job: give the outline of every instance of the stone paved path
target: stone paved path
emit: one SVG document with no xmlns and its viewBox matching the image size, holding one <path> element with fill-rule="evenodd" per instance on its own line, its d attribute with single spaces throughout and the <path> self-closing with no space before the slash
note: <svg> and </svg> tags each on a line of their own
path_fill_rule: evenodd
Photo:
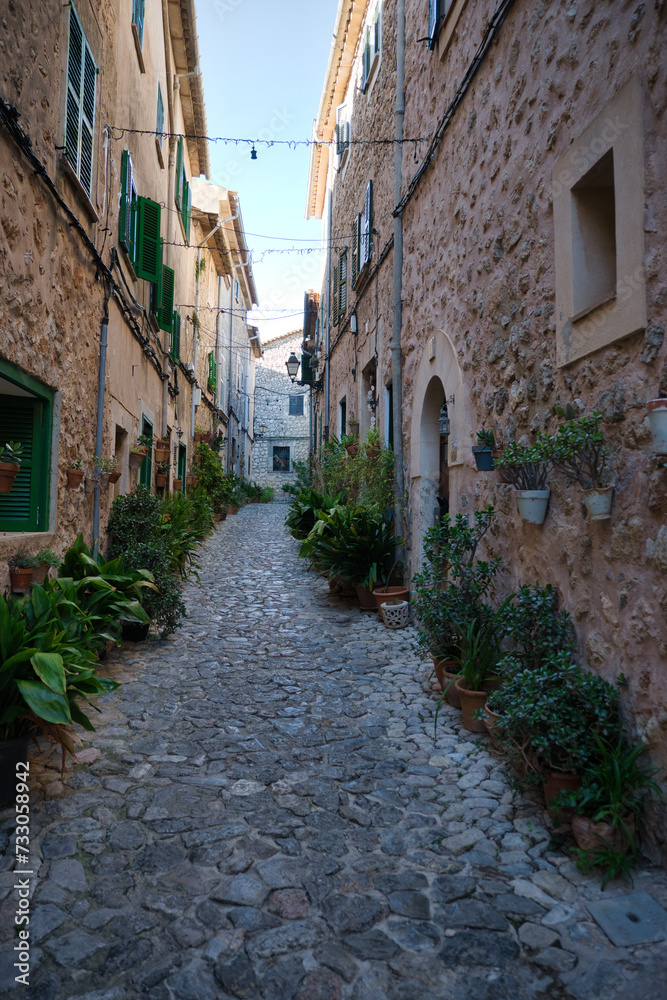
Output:
<svg viewBox="0 0 667 1000">
<path fill-rule="evenodd" d="M 567 855 L 550 851 L 542 806 L 511 791 L 501 760 L 485 742 L 462 731 L 455 712 L 444 708 L 434 743 L 433 719 L 437 698 L 415 651 L 413 629 L 393 632 L 329 593 L 296 559 L 297 544 L 283 532 L 284 505 L 250 506 L 223 524 L 203 548 L 201 580 L 185 587 L 190 616 L 173 641 L 116 651 L 106 667 L 123 685 L 104 699 L 98 732 L 84 736 L 87 748 L 60 784 L 56 755 L 33 760 L 31 970 L 30 1000 L 131 1000 L 225 1000 L 469 1000 L 663 1000 L 667 978 L 667 957 L 658 920 L 651 925 L 662 942 L 631 947 L 615 946 L 588 910 L 600 897 L 618 903 L 631 891 L 667 904 L 666 873 L 649 869 L 601 894 L 596 879 L 581 877 Z M 2 906 L 1 996 L 21 995 L 13 980 L 10 944 L 16 902 L 8 854 L 0 882 Z M 3 813 L 0 834 L 5 850 L 12 832 L 11 813 Z"/>
</svg>

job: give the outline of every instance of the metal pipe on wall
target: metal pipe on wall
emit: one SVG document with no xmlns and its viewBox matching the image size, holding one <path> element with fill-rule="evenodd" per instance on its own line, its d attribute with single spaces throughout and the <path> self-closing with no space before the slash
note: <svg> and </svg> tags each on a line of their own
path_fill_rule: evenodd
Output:
<svg viewBox="0 0 667 1000">
<path fill-rule="evenodd" d="M 105 302 L 105 313 L 102 320 L 101 327 L 100 354 L 99 364 L 96 437 L 95 454 L 101 457 L 103 444 L 104 410 L 106 369 L 106 360 L 108 337 L 108 329 L 109 319 L 107 298 Z M 93 517 L 93 557 L 97 557 L 100 522 L 100 477 L 101 471 L 98 467 L 98 476 L 94 492 Z"/>
</svg>

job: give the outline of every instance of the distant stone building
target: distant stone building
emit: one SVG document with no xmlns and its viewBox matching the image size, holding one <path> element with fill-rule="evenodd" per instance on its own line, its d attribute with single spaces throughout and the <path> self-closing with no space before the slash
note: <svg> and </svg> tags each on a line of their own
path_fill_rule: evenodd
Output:
<svg viewBox="0 0 667 1000">
<path fill-rule="evenodd" d="M 294 461 L 307 461 L 309 455 L 311 431 L 310 390 L 293 383 L 287 373 L 286 363 L 293 350 L 300 357 L 303 331 L 298 330 L 263 344 L 263 357 L 257 360 L 255 367 L 255 399 L 253 479 L 262 484 L 274 487 L 277 492 L 277 499 L 281 499 L 281 486 L 294 480 Z"/>
</svg>

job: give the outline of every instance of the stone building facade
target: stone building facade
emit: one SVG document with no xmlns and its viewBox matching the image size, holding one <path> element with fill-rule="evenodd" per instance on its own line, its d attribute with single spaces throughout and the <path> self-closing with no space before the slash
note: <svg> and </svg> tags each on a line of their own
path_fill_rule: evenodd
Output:
<svg viewBox="0 0 667 1000">
<path fill-rule="evenodd" d="M 262 485 L 272 486 L 276 491 L 278 500 L 283 499 L 282 486 L 294 481 L 294 461 L 305 462 L 309 458 L 311 431 L 311 390 L 292 383 L 286 369 L 286 363 L 291 353 L 301 354 L 303 332 L 299 330 L 266 342 L 262 345 L 263 355 L 255 365 L 255 397 L 253 478 Z"/>
<path fill-rule="evenodd" d="M 5 3 L 0 35 L 0 228 L 0 440 L 23 439 L 26 457 L 15 494 L 0 500 L 0 587 L 8 581 L 6 560 L 19 546 L 34 552 L 47 547 L 61 553 L 81 530 L 89 543 L 104 539 L 110 501 L 140 481 L 154 489 L 155 460 L 152 451 L 138 472 L 130 466 L 129 451 L 143 432 L 169 441 L 169 488 L 184 488 L 192 456 L 195 421 L 202 430 L 224 435 L 230 419 L 220 396 L 220 366 L 211 366 L 201 344 L 205 325 L 221 321 L 219 280 L 233 295 L 236 284 L 243 289 L 243 311 L 256 299 L 234 193 L 228 193 L 233 215 L 216 262 L 204 241 L 211 229 L 208 216 L 193 208 L 194 181 L 209 170 L 204 103 L 193 0 L 146 4 L 141 0 L 77 0 L 67 5 Z M 67 465 L 80 460 L 93 486 L 98 456 L 115 456 L 120 477 L 113 486 L 73 490 L 66 488 Z M 242 318 L 244 350 L 248 353 L 248 331 Z"/>
<path fill-rule="evenodd" d="M 402 218 L 401 441 L 408 497 L 409 565 L 413 573 L 420 560 L 421 541 L 444 493 L 452 512 L 466 512 L 492 501 L 499 517 L 489 550 L 503 557 L 503 586 L 508 592 L 521 582 L 552 582 L 575 620 L 580 661 L 612 681 L 622 672 L 630 679 L 621 699 L 629 730 L 647 741 L 654 763 L 667 766 L 667 468 L 652 452 L 645 402 L 667 395 L 667 352 L 664 335 L 667 277 L 664 248 L 667 129 L 665 125 L 667 12 L 663 4 L 525 1 L 491 2 L 405 0 L 405 112 L 399 201 L 395 196 L 394 145 L 367 142 L 395 136 L 396 60 L 396 0 L 341 0 L 315 131 L 329 146 L 313 148 L 307 213 L 330 221 L 331 258 L 321 298 L 329 304 L 329 426 L 335 426 L 340 399 L 354 400 L 363 431 L 365 402 L 373 378 L 376 418 L 381 428 L 390 423 L 392 367 L 394 218 Z M 611 520 L 595 522 L 584 517 L 578 488 L 553 475 L 547 520 L 543 528 L 520 521 L 511 488 L 492 474 L 476 473 L 471 450 L 480 427 L 493 427 L 498 443 L 531 443 L 539 431 L 555 432 L 559 422 L 555 407 L 569 403 L 582 413 L 601 412 L 615 494 Z M 667 856 L 663 821 L 652 823 L 652 853 Z M 438 419 L 445 400 L 452 431 L 445 441 L 439 434 Z M 365 215 L 370 181 L 373 190 L 370 220 Z"/>
</svg>

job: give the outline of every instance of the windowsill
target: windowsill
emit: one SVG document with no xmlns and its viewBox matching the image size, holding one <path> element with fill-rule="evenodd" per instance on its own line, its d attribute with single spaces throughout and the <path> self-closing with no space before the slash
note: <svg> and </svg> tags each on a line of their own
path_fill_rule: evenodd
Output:
<svg viewBox="0 0 667 1000">
<path fill-rule="evenodd" d="M 61 169 L 68 180 L 74 188 L 74 192 L 83 207 L 91 222 L 96 223 L 99 221 L 99 216 L 89 196 L 67 158 L 63 154 L 59 161 Z"/>
<path fill-rule="evenodd" d="M 576 323 L 592 313 L 602 306 L 616 300 L 617 296 L 616 291 L 610 293 L 584 309 L 575 315 L 571 317 L 570 323 Z"/>
<path fill-rule="evenodd" d="M 41 544 L 47 541 L 55 541 L 55 532 L 50 528 L 43 531 L 15 531 L 0 531 L 0 543 L 5 539 L 10 540 L 14 543 L 18 541 L 28 543 L 32 541 L 37 541 Z"/>
<path fill-rule="evenodd" d="M 132 31 L 135 48 L 141 73 L 146 73 L 142 50 L 137 27 L 135 23 L 132 23 Z"/>
</svg>

